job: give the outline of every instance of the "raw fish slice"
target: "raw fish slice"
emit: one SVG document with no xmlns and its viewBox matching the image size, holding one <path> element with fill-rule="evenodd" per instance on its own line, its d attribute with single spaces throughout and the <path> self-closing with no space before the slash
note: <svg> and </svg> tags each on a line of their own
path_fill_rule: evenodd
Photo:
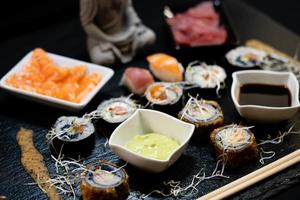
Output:
<svg viewBox="0 0 300 200">
<path fill-rule="evenodd" d="M 212 2 L 204 2 L 199 4 L 195 7 L 191 8 L 187 11 L 187 15 L 192 16 L 190 17 L 205 19 L 215 20 L 219 20 L 219 16 L 216 12 L 213 6 Z"/>
<path fill-rule="evenodd" d="M 69 82 L 78 82 L 85 76 L 86 72 L 86 67 L 82 65 L 80 65 L 69 69 L 69 76 L 66 81 Z"/>
<path fill-rule="evenodd" d="M 227 37 L 227 33 L 224 27 L 222 26 L 219 27 L 219 22 L 217 21 L 200 20 L 199 19 L 195 20 L 194 18 L 181 14 L 167 20 L 168 24 L 170 25 L 176 42 L 180 44 L 184 44 L 192 46 L 204 45 L 221 44 L 225 42 Z"/>
<path fill-rule="evenodd" d="M 136 67 L 130 67 L 125 70 L 125 71 L 121 81 L 121 85 L 123 85 L 127 87 L 131 92 L 135 94 L 142 95 L 144 94 L 148 86 L 154 82 L 153 76 L 151 74 L 148 70 Z"/>
<path fill-rule="evenodd" d="M 170 25 L 176 44 L 186 45 L 191 46 L 199 46 L 216 45 L 220 45 L 226 42 L 227 34 L 226 29 L 222 26 L 220 26 L 220 19 L 219 15 L 215 10 L 212 2 L 203 2 L 190 9 L 183 13 L 179 14 L 171 18 L 167 19 L 167 23 Z"/>
<path fill-rule="evenodd" d="M 147 57 L 147 61 L 149 62 L 150 68 L 150 69 L 153 73 L 155 77 L 162 81 L 171 82 L 178 82 L 182 81 L 183 77 L 182 75 L 183 73 L 183 69 L 182 65 L 178 62 L 176 58 L 173 57 L 163 53 L 157 53 Z"/>
<path fill-rule="evenodd" d="M 100 74 L 98 73 L 94 73 L 92 74 L 87 76 L 83 78 L 80 82 L 80 86 L 77 90 L 77 96 L 75 100 L 75 102 L 80 102 L 94 89 L 101 80 L 102 78 Z"/>
</svg>

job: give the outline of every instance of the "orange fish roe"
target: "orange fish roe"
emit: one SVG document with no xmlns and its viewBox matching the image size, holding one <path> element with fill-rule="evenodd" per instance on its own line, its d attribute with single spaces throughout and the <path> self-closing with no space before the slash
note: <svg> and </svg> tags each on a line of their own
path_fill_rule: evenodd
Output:
<svg viewBox="0 0 300 200">
<path fill-rule="evenodd" d="M 6 84 L 13 87 L 53 97 L 77 103 L 81 102 L 83 98 L 87 96 L 96 86 L 100 81 L 102 77 L 99 73 L 95 73 L 87 74 L 87 70 L 86 66 L 82 65 L 75 66 L 71 68 L 62 67 L 57 65 L 47 54 L 43 49 L 38 48 L 33 51 L 31 59 L 27 65 L 20 71 L 11 75 L 6 81 Z"/>
</svg>

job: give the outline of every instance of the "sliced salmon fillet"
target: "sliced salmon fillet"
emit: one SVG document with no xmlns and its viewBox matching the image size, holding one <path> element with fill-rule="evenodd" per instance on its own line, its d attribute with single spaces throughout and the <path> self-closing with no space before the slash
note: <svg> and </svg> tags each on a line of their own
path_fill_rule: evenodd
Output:
<svg viewBox="0 0 300 200">
<path fill-rule="evenodd" d="M 17 88 L 61 99 L 73 102 L 80 102 L 88 93 L 92 91 L 101 80 L 101 76 L 99 73 L 95 73 L 87 75 L 87 70 L 86 66 L 82 65 L 71 67 L 61 67 L 55 64 L 55 63 L 47 54 L 43 49 L 38 48 L 33 51 L 31 59 L 24 67 L 21 71 L 11 75 L 6 81 L 6 84 L 11 86 Z"/>
</svg>

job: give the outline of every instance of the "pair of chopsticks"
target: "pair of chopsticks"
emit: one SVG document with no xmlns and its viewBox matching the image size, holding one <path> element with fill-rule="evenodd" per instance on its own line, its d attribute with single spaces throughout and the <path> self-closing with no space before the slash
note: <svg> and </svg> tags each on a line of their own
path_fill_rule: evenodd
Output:
<svg viewBox="0 0 300 200">
<path fill-rule="evenodd" d="M 300 162 L 300 148 L 292 153 L 289 154 L 263 167 L 251 173 L 232 182 L 206 195 L 199 198 L 197 199 L 200 200 L 214 200 L 223 199 L 256 183 L 262 180 L 291 166 Z"/>
</svg>

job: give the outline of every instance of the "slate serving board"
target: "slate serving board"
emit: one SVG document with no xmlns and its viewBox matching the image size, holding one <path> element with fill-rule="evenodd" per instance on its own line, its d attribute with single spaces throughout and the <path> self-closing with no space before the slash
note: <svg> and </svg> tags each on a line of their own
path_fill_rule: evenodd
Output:
<svg viewBox="0 0 300 200">
<path fill-rule="evenodd" d="M 172 4 L 173 0 L 158 3 L 157 7 L 140 12 L 146 24 L 153 28 L 158 35 L 158 41 L 153 48 L 138 55 L 133 62 L 126 65 L 119 65 L 113 66 L 116 72 L 114 77 L 83 111 L 79 113 L 72 113 L 38 104 L 14 97 L 0 90 L 0 156 L 0 195 L 4 195 L 11 199 L 46 199 L 46 197 L 37 186 L 23 185 L 33 181 L 21 166 L 20 159 L 20 151 L 15 138 L 16 134 L 20 127 L 34 129 L 34 141 L 36 146 L 44 156 L 45 161 L 52 175 L 55 171 L 54 164 L 45 141 L 45 134 L 60 115 L 81 115 L 96 108 L 101 100 L 128 94 L 126 90 L 117 85 L 126 66 L 135 66 L 148 67 L 144 56 L 159 51 L 175 54 L 166 41 L 168 36 L 165 32 L 162 11 L 164 5 Z M 87 52 L 84 50 L 85 38 L 78 19 L 53 26 L 18 39 L 3 43 L 0 47 L 0 52 L 5 52 L 7 56 L 5 61 L 1 62 L 6 66 L 0 69 L 1 76 L 28 51 L 35 47 L 42 47 L 51 52 L 84 60 L 88 60 Z M 191 142 L 181 158 L 170 168 L 163 173 L 154 175 L 145 173 L 129 165 L 125 167 L 130 177 L 131 199 L 136 199 L 139 193 L 147 193 L 155 189 L 168 189 L 163 185 L 163 181 L 174 180 L 180 180 L 184 186 L 190 183 L 192 175 L 196 174 L 202 166 L 206 166 L 206 173 L 212 173 L 216 163 L 210 145 Z M 273 45 L 275 41 L 269 41 L 268 36 L 258 32 L 264 32 L 264 27 L 259 27 L 256 32 L 246 32 L 249 27 L 256 26 L 257 21 L 262 21 L 266 19 L 246 5 L 232 0 L 224 2 L 232 18 L 233 26 L 241 37 L 241 41 L 255 37 Z M 299 163 L 298 164 L 260 183 L 232 197 L 234 199 L 264 198 L 270 196 L 283 188 L 300 181 Z M 231 69 L 222 56 L 204 59 L 196 52 L 188 57 L 183 55 L 177 58 L 185 64 L 196 59 L 203 59 L 210 63 L 216 63 L 224 67 L 228 73 L 227 85 L 224 96 L 220 99 L 216 98 L 224 110 L 226 124 L 233 123 L 243 123 L 249 125 L 255 125 L 240 118 L 234 107 L 230 97 Z M 224 174 L 231 177 L 227 179 L 213 179 L 205 181 L 198 186 L 199 192 L 193 198 L 199 197 L 261 167 L 261 163 L 257 161 L 236 170 L 226 170 Z M 86 160 L 106 159 L 121 165 L 125 163 L 103 146 L 105 139 L 101 133 L 97 132 L 95 148 L 90 156 Z M 276 157 L 266 162 L 266 164 L 275 160 L 299 148 L 300 136 L 288 136 L 282 144 L 274 146 L 266 145 L 265 150 L 276 150 Z M 280 130 L 285 130 L 295 119 L 290 122 L 273 125 L 258 125 L 253 129 L 258 141 L 266 138 L 269 133 L 274 138 Z M 269 32 L 273 30 L 280 35 L 284 34 L 291 41 L 289 47 L 281 48 L 281 45 L 274 45 L 279 49 L 284 50 L 288 53 L 292 52 L 294 41 L 297 37 L 276 24 L 269 22 L 268 27 Z M 247 21 L 248 27 L 241 26 L 243 23 L 237 20 L 236 12 L 239 19 Z M 151 15 L 155 10 L 156 14 L 152 20 L 143 16 Z M 249 21 L 249 14 L 256 16 L 255 20 Z M 157 199 L 164 198 L 158 195 L 150 198 Z M 187 5 L 196 1 L 186 1 Z M 106 152 L 106 156 L 98 156 Z M 182 197 L 178 199 L 192 199 Z M 243 12 L 238 10 L 243 8 Z M 12 46 L 16 48 L 7 48 Z"/>
</svg>

